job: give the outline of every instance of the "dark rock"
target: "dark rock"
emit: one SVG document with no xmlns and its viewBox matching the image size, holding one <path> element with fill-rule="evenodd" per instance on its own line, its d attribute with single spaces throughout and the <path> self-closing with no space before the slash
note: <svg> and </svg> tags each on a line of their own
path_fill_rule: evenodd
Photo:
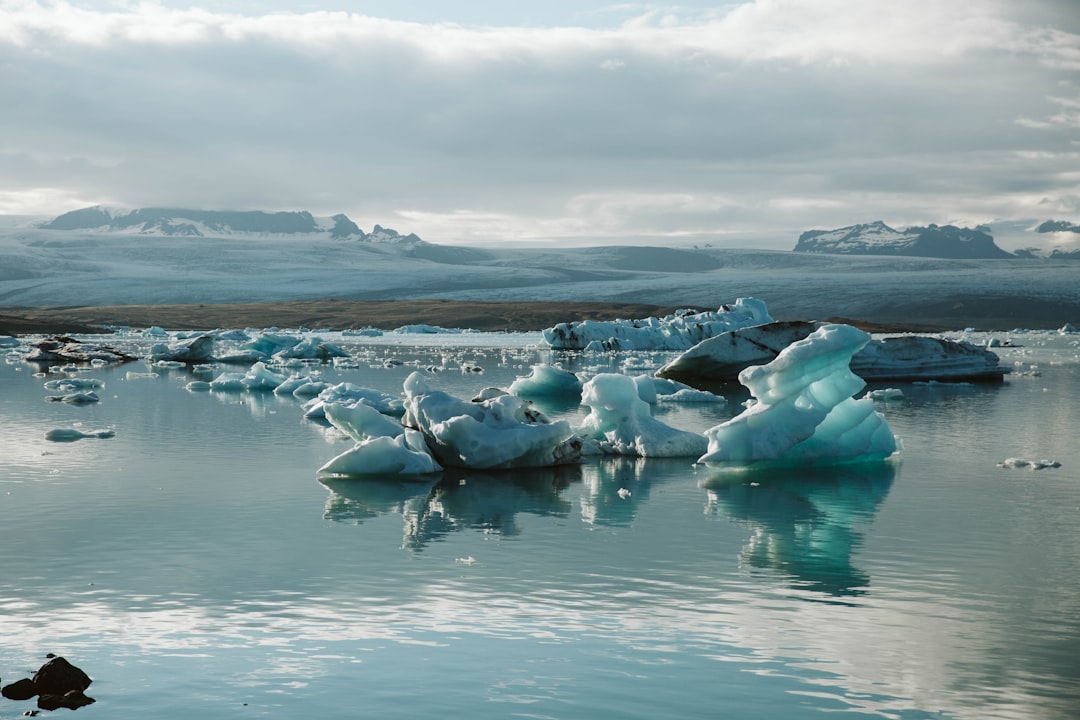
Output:
<svg viewBox="0 0 1080 720">
<path fill-rule="evenodd" d="M 13 700 L 26 700 L 31 698 L 38 694 L 37 688 L 33 681 L 29 678 L 25 678 L 3 687 L 0 691 L 3 697 Z"/>
<path fill-rule="evenodd" d="M 93 682 L 85 672 L 71 664 L 65 658 L 57 656 L 50 660 L 41 667 L 34 676 L 33 682 L 38 692 L 42 695 L 63 695 L 73 690 L 83 691 Z"/>
<path fill-rule="evenodd" d="M 47 710 L 54 710 L 60 708 L 67 708 L 73 710 L 96 702 L 95 699 L 87 696 L 80 690 L 72 690 L 62 695 L 50 694 L 44 694 L 38 697 L 38 707 Z"/>
</svg>

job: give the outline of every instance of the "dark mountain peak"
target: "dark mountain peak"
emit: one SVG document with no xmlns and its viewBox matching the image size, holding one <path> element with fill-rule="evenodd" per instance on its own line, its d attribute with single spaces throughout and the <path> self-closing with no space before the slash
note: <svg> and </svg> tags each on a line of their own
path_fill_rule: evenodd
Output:
<svg viewBox="0 0 1080 720">
<path fill-rule="evenodd" d="M 925 227 L 912 226 L 903 231 L 898 231 L 879 220 L 869 223 L 850 226 L 833 230 L 812 230 L 801 234 L 795 247 L 795 252 L 846 254 L 891 255 L 967 259 L 1009 258 L 1013 256 L 996 245 L 987 225 L 973 229 L 947 225 L 930 224 Z"/>
</svg>

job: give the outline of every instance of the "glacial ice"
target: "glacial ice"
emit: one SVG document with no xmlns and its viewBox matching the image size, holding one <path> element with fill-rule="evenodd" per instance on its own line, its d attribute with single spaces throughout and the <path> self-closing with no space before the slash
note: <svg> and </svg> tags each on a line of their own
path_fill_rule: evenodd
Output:
<svg viewBox="0 0 1080 720">
<path fill-rule="evenodd" d="M 179 340 L 173 343 L 159 343 L 152 346 L 149 353 L 150 359 L 154 361 L 168 360 L 191 364 L 213 362 L 214 340 L 212 336 L 203 334 Z"/>
<path fill-rule="evenodd" d="M 553 422 L 522 399 L 512 395 L 503 395 L 477 403 L 463 401 L 444 392 L 432 390 L 419 372 L 413 372 L 404 382 L 405 404 L 404 425 L 422 432 L 433 455 L 443 466 L 482 469 L 541 467 L 578 462 L 581 454 L 580 439 L 575 436 L 569 424 L 563 420 Z"/>
<path fill-rule="evenodd" d="M 374 407 L 362 401 L 358 401 L 350 405 L 339 403 L 328 403 L 324 405 L 324 413 L 327 421 L 357 442 L 362 442 L 372 438 L 383 437 L 396 437 L 404 434 L 405 429 L 400 422 L 381 413 Z"/>
<path fill-rule="evenodd" d="M 854 373 L 866 380 L 881 381 L 946 380 L 1000 381 L 1009 370 L 999 365 L 999 357 L 986 348 L 966 342 L 933 337 L 905 335 L 871 340 L 852 359 L 850 366 Z M 768 363 L 790 344 L 806 337 L 825 323 L 794 321 L 771 323 L 738 329 L 704 340 L 657 370 L 657 376 L 688 381 L 703 379 L 713 382 L 733 380 L 744 367 Z"/>
<path fill-rule="evenodd" d="M 645 457 L 697 457 L 707 449 L 708 441 L 700 434 L 673 428 L 653 418 L 649 404 L 640 397 L 638 387 L 633 378 L 624 375 L 606 373 L 597 375 L 585 383 L 582 392 L 582 403 L 592 410 L 577 430 L 583 439 L 591 441 L 598 452 L 605 454 Z"/>
<path fill-rule="evenodd" d="M 871 339 L 868 334 L 847 325 L 826 325 L 786 348 L 769 365 L 749 367 L 740 373 L 739 381 L 749 389 L 756 402 L 738 416 L 707 431 L 708 451 L 699 459 L 700 463 L 739 466 L 754 464 L 779 465 L 812 465 L 883 459 L 897 452 L 897 441 L 883 416 L 875 411 L 872 398 L 856 400 L 852 396 L 866 384 L 849 369 L 850 359 Z"/>
<path fill-rule="evenodd" d="M 739 298 L 733 305 L 720 307 L 717 311 L 696 313 L 685 311 L 661 318 L 653 317 L 635 320 L 598 321 L 590 320 L 558 324 L 543 331 L 544 340 L 551 348 L 566 350 L 645 350 L 685 350 L 707 338 L 735 329 L 774 321 L 762 301 L 751 298 Z"/>
<path fill-rule="evenodd" d="M 115 431 L 110 429 L 90 431 L 82 431 L 76 428 L 55 428 L 45 432 L 45 439 L 54 442 L 69 442 L 87 438 L 107 439 L 115 436 Z"/>
<path fill-rule="evenodd" d="M 396 475 L 400 476 L 421 475 L 439 472 L 443 469 L 427 450 L 422 434 L 412 429 L 403 429 L 402 433 L 396 436 L 386 436 L 372 437 L 357 443 L 354 447 L 335 457 L 319 468 L 319 474 L 350 476 L 377 475 Z"/>
<path fill-rule="evenodd" d="M 579 398 L 582 390 L 582 381 L 573 373 L 554 366 L 541 364 L 532 366 L 530 376 L 519 377 L 509 386 L 509 393 L 521 397 L 575 396 Z"/>
</svg>

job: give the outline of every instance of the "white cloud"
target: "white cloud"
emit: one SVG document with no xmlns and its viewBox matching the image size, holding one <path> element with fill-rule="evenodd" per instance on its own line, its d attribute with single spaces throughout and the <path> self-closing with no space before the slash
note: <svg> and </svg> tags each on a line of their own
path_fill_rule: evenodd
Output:
<svg viewBox="0 0 1080 720">
<path fill-rule="evenodd" d="M 697 12 L 655 8 L 608 27 L 471 25 L 397 20 L 340 12 L 245 14 L 142 4 L 102 12 L 69 3 L 0 0 L 0 97 L 0 212 L 51 205 L 36 188 L 49 188 L 55 213 L 81 203 L 279 208 L 348 213 L 367 225 L 402 218 L 418 225 L 400 228 L 443 242 L 473 238 L 676 237 L 759 229 L 793 237 L 805 226 L 836 226 L 867 219 L 1005 216 L 1021 197 L 1061 197 L 1077 192 L 1066 176 L 1080 122 L 1070 80 L 1080 58 L 1080 35 L 1032 22 L 1007 3 L 858 0 L 762 0 Z"/>
</svg>

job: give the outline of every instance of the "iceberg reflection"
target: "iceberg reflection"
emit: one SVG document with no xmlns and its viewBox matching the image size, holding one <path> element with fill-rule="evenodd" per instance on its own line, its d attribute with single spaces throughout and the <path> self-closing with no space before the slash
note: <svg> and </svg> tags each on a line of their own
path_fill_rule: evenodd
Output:
<svg viewBox="0 0 1080 720">
<path fill-rule="evenodd" d="M 896 472 L 895 464 L 887 462 L 846 465 L 828 468 L 778 469 L 739 475 L 720 473 L 701 482 L 708 494 L 706 512 L 746 524 L 754 532 L 740 553 L 742 563 L 753 567 L 776 570 L 789 576 L 796 587 L 837 596 L 863 595 L 870 583 L 868 574 L 852 565 L 852 555 L 864 539 L 858 525 L 870 523 L 891 488 Z"/>
<path fill-rule="evenodd" d="M 437 480 L 412 482 L 391 478 L 318 478 L 331 494 L 324 507 L 324 517 L 335 522 L 358 524 L 381 515 L 395 513 L 402 515 L 404 526 L 403 547 L 419 550 L 429 543 L 458 530 L 478 529 L 510 538 L 521 533 L 515 518 L 519 514 L 565 517 L 570 514 L 573 505 L 560 493 L 571 484 L 581 480 L 581 467 L 576 465 L 485 472 L 447 469 Z"/>
</svg>

